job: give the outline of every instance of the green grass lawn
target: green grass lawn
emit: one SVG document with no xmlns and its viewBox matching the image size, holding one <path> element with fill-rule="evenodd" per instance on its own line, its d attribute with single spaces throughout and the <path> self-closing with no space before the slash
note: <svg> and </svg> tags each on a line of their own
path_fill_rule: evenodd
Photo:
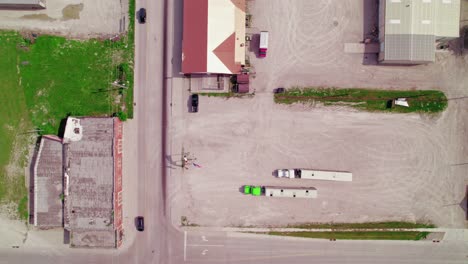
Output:
<svg viewBox="0 0 468 264">
<path fill-rule="evenodd" d="M 271 235 L 284 236 L 289 236 L 309 238 L 338 239 L 349 240 L 420 240 L 426 238 L 429 232 L 402 232 L 380 231 L 366 231 L 362 232 L 268 232 L 267 234 Z"/>
<path fill-rule="evenodd" d="M 133 78 L 127 57 L 126 51 L 123 43 L 117 42 L 92 40 L 86 41 L 67 40 L 61 37 L 47 36 L 41 36 L 36 39 L 34 44 L 25 43 L 23 48 L 19 49 L 19 58 L 18 65 L 20 72 L 22 85 L 31 119 L 34 125 L 42 130 L 41 134 L 57 134 L 61 120 L 68 115 L 81 116 L 109 116 L 122 111 L 126 95 L 133 91 L 111 85 L 116 80 L 123 78 L 122 84 L 129 86 L 129 78 Z"/>
<path fill-rule="evenodd" d="M 366 223 L 308 223 L 292 225 L 288 225 L 287 228 L 293 228 L 314 229 L 400 229 L 423 228 L 435 228 L 434 224 L 417 223 L 407 222 L 368 222 Z"/>
<path fill-rule="evenodd" d="M 133 67 L 134 45 L 134 23 L 135 1 L 130 0 L 130 18 L 128 34 L 115 41 L 105 40 L 96 40 L 80 41 L 45 35 L 32 39 L 23 38 L 18 32 L 0 31 L 0 89 L 3 93 L 0 97 L 0 167 L 0 203 L 15 202 L 18 206 L 18 214 L 22 219 L 27 218 L 27 191 L 23 169 L 27 164 L 27 154 L 31 139 L 35 134 L 34 130 L 39 130 L 38 134 L 58 134 L 61 120 L 69 115 L 82 116 L 110 116 L 115 114 L 121 118 L 133 117 Z M 127 87 L 126 89 L 112 84 L 115 80 L 118 85 Z"/>
<path fill-rule="evenodd" d="M 400 113 L 414 112 L 433 113 L 442 111 L 447 107 L 448 103 L 447 99 L 443 92 L 434 90 L 416 90 L 412 91 L 390 90 L 354 89 L 322 88 L 318 87 L 296 88 L 288 89 L 285 93 L 275 94 L 274 98 L 276 103 L 290 104 L 298 102 L 304 103 L 317 101 L 329 105 L 347 105 L 357 109 L 369 111 L 402 112 Z M 398 106 L 394 106 L 391 108 L 387 108 L 387 102 L 397 98 L 407 98 L 410 107 Z"/>
<path fill-rule="evenodd" d="M 0 90 L 2 93 L 0 97 L 0 195 L 0 202 L 12 202 L 19 204 L 21 199 L 28 194 L 25 185 L 24 172 L 17 176 L 14 169 L 13 175 L 11 175 L 11 167 L 24 165 L 25 161 L 22 158 L 27 146 L 27 145 L 21 133 L 22 133 L 32 128 L 29 118 L 25 95 L 19 82 L 20 78 L 17 67 L 19 58 L 18 59 L 17 44 L 20 39 L 16 33 L 8 32 L 3 32 L 0 36 L 0 77 L 1 75 Z M 13 150 L 21 154 L 18 160 L 11 161 L 11 158 L 18 155 L 13 155 Z M 10 175 L 7 174 L 7 168 L 8 164 L 10 168 Z"/>
</svg>

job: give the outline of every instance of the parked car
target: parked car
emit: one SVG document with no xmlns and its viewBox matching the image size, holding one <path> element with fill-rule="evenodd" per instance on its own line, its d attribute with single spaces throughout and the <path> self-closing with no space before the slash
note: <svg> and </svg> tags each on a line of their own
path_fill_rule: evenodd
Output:
<svg viewBox="0 0 468 264">
<path fill-rule="evenodd" d="M 146 9 L 144 8 L 140 8 L 140 10 L 138 12 L 138 17 L 139 23 L 144 24 L 145 24 L 146 20 Z"/>
<path fill-rule="evenodd" d="M 144 231 L 144 217 L 142 216 L 138 216 L 136 219 L 136 226 L 137 230 L 141 232 L 142 231 Z"/>
<path fill-rule="evenodd" d="M 192 94 L 191 97 L 191 112 L 195 112 L 194 113 L 198 112 L 199 98 L 198 94 Z"/>
<path fill-rule="evenodd" d="M 283 93 L 285 92 L 285 88 L 281 87 L 280 88 L 276 88 L 274 92 L 274 93 L 278 94 Z"/>
</svg>

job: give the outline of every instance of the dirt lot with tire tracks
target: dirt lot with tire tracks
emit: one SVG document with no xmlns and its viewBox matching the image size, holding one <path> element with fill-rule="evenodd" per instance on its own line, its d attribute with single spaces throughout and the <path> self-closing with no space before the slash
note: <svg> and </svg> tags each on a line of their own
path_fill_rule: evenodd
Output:
<svg viewBox="0 0 468 264">
<path fill-rule="evenodd" d="M 179 160 L 182 146 L 196 157 L 202 168 L 191 167 L 187 170 L 173 168 L 172 173 L 180 182 L 181 187 L 172 194 L 174 222 L 180 223 L 180 216 L 186 216 L 191 223 L 214 226 L 241 225 L 273 225 L 304 222 L 332 221 L 341 222 L 380 221 L 386 220 L 429 221 L 444 227 L 466 227 L 466 205 L 462 206 L 468 182 L 468 74 L 468 56 L 456 56 L 449 52 L 436 53 L 436 63 L 417 66 L 384 66 L 372 65 L 372 58 L 365 58 L 360 54 L 344 54 L 344 43 L 361 41 L 368 26 L 362 17 L 372 15 L 373 6 L 364 7 L 373 1 L 339 0 L 306 1 L 257 0 L 248 2 L 254 30 L 268 30 L 271 35 L 268 57 L 264 59 L 251 58 L 256 74 L 251 87 L 257 91 L 254 98 L 228 99 L 201 97 L 199 114 L 187 113 L 186 101 L 189 94 L 186 90 L 174 92 L 172 137 L 174 158 Z M 438 115 L 364 113 L 347 108 L 297 105 L 289 106 L 274 104 L 272 90 L 277 87 L 288 87 L 294 85 L 322 85 L 344 87 L 360 87 L 414 89 L 441 89 L 450 98 L 448 110 Z M 315 186 L 318 190 L 318 199 L 280 199 L 246 196 L 238 190 L 244 184 L 290 186 Z M 353 183 L 279 179 L 272 176 L 274 169 L 296 167 L 353 171 Z"/>
</svg>

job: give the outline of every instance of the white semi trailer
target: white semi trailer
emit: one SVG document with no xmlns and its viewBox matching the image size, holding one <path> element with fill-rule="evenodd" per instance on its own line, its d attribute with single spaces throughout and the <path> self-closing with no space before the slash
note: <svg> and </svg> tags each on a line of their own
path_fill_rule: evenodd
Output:
<svg viewBox="0 0 468 264">
<path fill-rule="evenodd" d="M 254 196 L 280 197 L 291 198 L 317 198 L 317 189 L 313 187 L 289 187 L 267 186 L 258 186 L 244 185 L 243 190 L 244 194 L 250 194 Z"/>
<path fill-rule="evenodd" d="M 266 57 L 267 52 L 268 48 L 268 32 L 266 31 L 261 31 L 260 34 L 259 52 L 259 57 L 264 58 L 262 57 Z"/>
<path fill-rule="evenodd" d="M 265 196 L 270 197 L 276 197 L 297 198 L 317 198 L 317 189 L 313 187 L 282 187 L 266 186 L 264 187 L 265 191 Z"/>
<path fill-rule="evenodd" d="M 282 178 L 287 178 L 312 179 L 321 180 L 342 181 L 352 181 L 352 172 L 332 171 L 324 171 L 305 169 L 278 169 L 277 172 L 277 177 Z"/>
</svg>

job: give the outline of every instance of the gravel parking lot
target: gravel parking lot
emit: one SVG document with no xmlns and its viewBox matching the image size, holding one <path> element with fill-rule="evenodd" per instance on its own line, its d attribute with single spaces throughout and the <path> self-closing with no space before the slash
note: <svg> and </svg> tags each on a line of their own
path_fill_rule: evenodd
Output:
<svg viewBox="0 0 468 264">
<path fill-rule="evenodd" d="M 191 154 L 202 168 L 191 167 L 185 171 L 174 165 L 172 171 L 172 182 L 178 186 L 171 195 L 173 223 L 180 224 L 180 216 L 186 216 L 190 223 L 212 226 L 278 225 L 305 222 L 350 222 L 396 220 L 411 221 L 430 221 L 439 226 L 450 227 L 466 227 L 466 205 L 462 205 L 468 180 L 468 150 L 466 144 L 468 125 L 468 77 L 466 73 L 468 57 L 453 56 L 450 52 L 437 53 L 437 63 L 410 67 L 373 65 L 360 54 L 344 54 L 343 43 L 362 41 L 364 33 L 364 14 L 369 15 L 373 1 L 338 0 L 306 1 L 279 1 L 256 0 L 248 2 L 254 28 L 271 31 L 269 54 L 265 60 L 251 58 L 257 74 L 251 86 L 257 90 L 254 98 L 228 99 L 200 97 L 200 113 L 186 113 L 188 92 L 184 90 L 173 90 L 172 141 L 172 161 L 180 161 L 182 148 Z M 439 115 L 365 113 L 345 108 L 300 105 L 288 106 L 274 104 L 271 91 L 277 87 L 286 87 L 297 84 L 351 87 L 442 89 L 450 99 L 448 109 Z M 318 199 L 286 199 L 244 196 L 239 189 L 244 184 L 287 186 L 312 186 L 318 189 Z M 336 182 L 278 179 L 273 176 L 274 169 L 296 167 L 335 170 L 347 170 L 353 172 L 353 182 Z"/>
<path fill-rule="evenodd" d="M 116 0 L 101 0 L 97 1 L 89 0 L 47 0 L 46 9 L 40 10 L 0 10 L 0 29 L 21 30 L 48 33 L 76 38 L 86 38 L 108 36 L 115 35 L 126 31 L 128 24 L 128 0 L 114 1 Z"/>
</svg>

